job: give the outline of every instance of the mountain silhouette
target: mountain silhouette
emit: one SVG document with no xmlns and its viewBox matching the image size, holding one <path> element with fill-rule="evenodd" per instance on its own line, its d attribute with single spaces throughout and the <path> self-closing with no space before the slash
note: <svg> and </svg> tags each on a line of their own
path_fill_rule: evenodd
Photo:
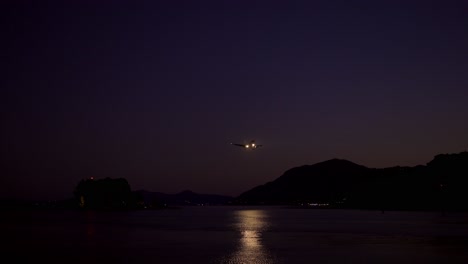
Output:
<svg viewBox="0 0 468 264">
<path fill-rule="evenodd" d="M 240 195 L 237 200 L 245 201 L 249 203 L 264 203 L 269 204 L 299 202 L 309 201 L 320 202 L 343 199 L 347 190 L 349 190 L 354 185 L 365 180 L 370 171 L 370 169 L 346 160 L 337 159 L 333 159 L 312 165 L 306 165 L 288 170 L 280 177 L 274 181 L 254 188 Z"/>
<path fill-rule="evenodd" d="M 235 204 L 289 204 L 296 205 L 319 204 L 328 205 L 328 207 L 373 209 L 388 210 L 468 210 L 468 196 L 466 191 L 468 187 L 468 152 L 462 152 L 457 154 L 440 154 L 435 156 L 433 160 L 426 164 L 413 167 L 404 167 L 398 166 L 380 169 L 367 167 L 342 159 L 332 159 L 312 165 L 306 165 L 290 169 L 274 181 L 256 187 L 243 193 L 234 200 Z"/>
</svg>

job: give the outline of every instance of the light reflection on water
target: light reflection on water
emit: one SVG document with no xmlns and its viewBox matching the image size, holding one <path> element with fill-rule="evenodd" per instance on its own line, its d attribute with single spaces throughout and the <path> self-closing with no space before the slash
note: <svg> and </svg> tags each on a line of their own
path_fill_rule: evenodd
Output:
<svg viewBox="0 0 468 264">
<path fill-rule="evenodd" d="M 227 263 L 257 263 L 259 264 L 274 263 L 271 253 L 266 249 L 262 243 L 262 235 L 267 230 L 270 225 L 268 212 L 264 210 L 239 210 L 233 212 L 235 221 L 235 229 L 239 231 L 240 235 L 240 239 L 238 249 L 228 258 Z"/>
<path fill-rule="evenodd" d="M 379 211 L 290 209 L 274 207 L 190 207 L 177 210 L 157 210 L 132 212 L 30 211 L 26 210 L 10 211 L 2 216 L 0 226 L 4 227 L 0 236 L 3 252 L 20 263 L 44 262 L 49 264 L 78 263 L 95 264 L 109 263 L 116 264 L 139 263 L 169 263 L 173 264 L 200 263 L 206 264 L 235 263 L 328 263 L 332 264 L 351 263 L 411 264 L 420 263 L 468 263 L 468 214 L 464 212 L 442 215 L 438 212 L 387 212 L 383 214 Z"/>
<path fill-rule="evenodd" d="M 95 212 L 91 211 L 87 211 L 89 212 L 86 212 L 86 234 L 87 238 L 92 239 L 95 234 L 95 229 L 96 231 L 94 220 L 95 222 Z"/>
</svg>

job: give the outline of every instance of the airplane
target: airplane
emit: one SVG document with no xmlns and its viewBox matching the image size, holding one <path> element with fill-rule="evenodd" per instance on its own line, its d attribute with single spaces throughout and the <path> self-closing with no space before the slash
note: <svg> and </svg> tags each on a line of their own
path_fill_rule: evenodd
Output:
<svg viewBox="0 0 468 264">
<path fill-rule="evenodd" d="M 256 149 L 263 146 L 264 145 L 259 145 L 255 143 L 255 140 L 251 140 L 251 142 L 247 144 L 241 144 L 235 143 L 231 143 L 231 145 L 242 147 L 248 149 Z"/>
</svg>

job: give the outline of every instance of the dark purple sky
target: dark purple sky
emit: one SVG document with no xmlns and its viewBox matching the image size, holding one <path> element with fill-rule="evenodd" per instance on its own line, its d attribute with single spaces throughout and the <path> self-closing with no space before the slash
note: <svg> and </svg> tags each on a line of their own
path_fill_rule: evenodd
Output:
<svg viewBox="0 0 468 264">
<path fill-rule="evenodd" d="M 81 178 L 126 177 L 132 188 L 174 193 L 187 189 L 202 193 L 237 195 L 255 186 L 275 179 L 291 167 L 320 162 L 332 158 L 342 158 L 370 167 L 426 164 L 435 154 L 460 152 L 468 148 L 468 1 L 330 1 L 148 1 L 139 3 L 108 1 L 16 1 L 3 5 L 2 48 L 3 73 L 1 95 L 1 197 L 65 198 L 71 195 L 74 187 Z M 265 147 L 252 153 L 232 146 L 230 142 L 243 142 L 254 138 Z"/>
</svg>

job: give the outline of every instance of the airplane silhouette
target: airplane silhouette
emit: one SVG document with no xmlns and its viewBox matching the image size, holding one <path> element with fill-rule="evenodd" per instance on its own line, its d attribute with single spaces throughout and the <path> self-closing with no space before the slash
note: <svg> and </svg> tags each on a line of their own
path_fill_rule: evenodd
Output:
<svg viewBox="0 0 468 264">
<path fill-rule="evenodd" d="M 255 143 L 255 140 L 251 140 L 251 142 L 247 144 L 241 144 L 235 143 L 231 143 L 231 145 L 242 147 L 248 149 L 256 149 L 263 146 L 264 145 L 259 145 Z"/>
</svg>

